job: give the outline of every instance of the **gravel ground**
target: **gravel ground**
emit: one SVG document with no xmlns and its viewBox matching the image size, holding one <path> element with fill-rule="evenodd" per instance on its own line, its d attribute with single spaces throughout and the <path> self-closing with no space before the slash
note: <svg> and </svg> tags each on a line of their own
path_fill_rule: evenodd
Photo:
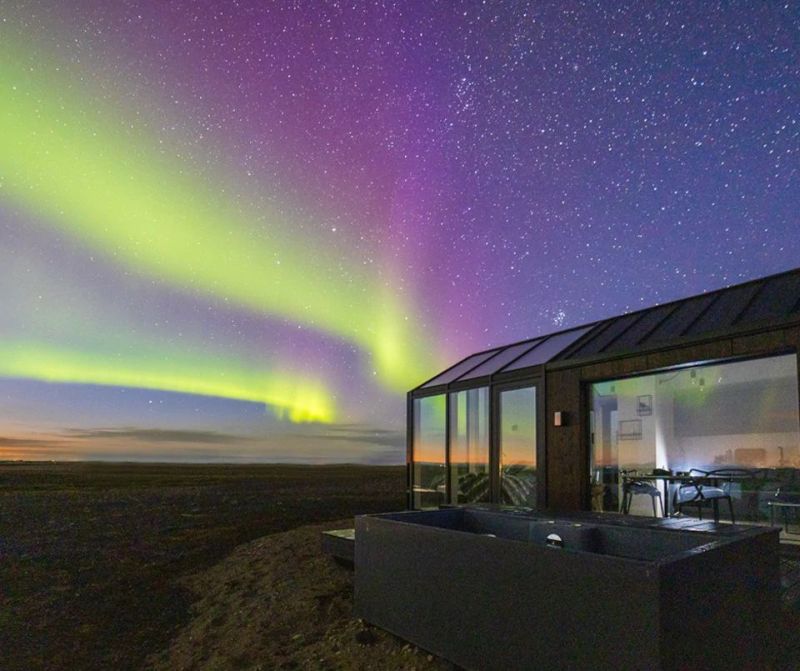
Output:
<svg viewBox="0 0 800 671">
<path fill-rule="evenodd" d="M 151 657 L 147 664 L 160 671 L 199 669 L 290 669 L 362 671 L 387 670 L 445 671 L 455 667 L 379 629 L 352 618 L 353 573 L 321 553 L 320 531 L 352 525 L 352 519 L 327 524 L 308 526 L 262 538 L 238 547 L 231 555 L 210 569 L 185 580 L 184 585 L 197 599 L 190 608 L 191 620 L 175 637 L 167 649 Z"/>
</svg>

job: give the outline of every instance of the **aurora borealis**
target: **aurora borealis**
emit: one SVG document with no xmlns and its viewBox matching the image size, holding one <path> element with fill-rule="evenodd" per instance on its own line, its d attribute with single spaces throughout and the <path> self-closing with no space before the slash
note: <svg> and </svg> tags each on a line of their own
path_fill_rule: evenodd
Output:
<svg viewBox="0 0 800 671">
<path fill-rule="evenodd" d="M 800 9 L 792 3 L 558 3 L 114 2 L 2 2 L 0 17 L 0 458 L 152 458 L 402 461 L 403 392 L 469 352 L 800 266 Z"/>
</svg>

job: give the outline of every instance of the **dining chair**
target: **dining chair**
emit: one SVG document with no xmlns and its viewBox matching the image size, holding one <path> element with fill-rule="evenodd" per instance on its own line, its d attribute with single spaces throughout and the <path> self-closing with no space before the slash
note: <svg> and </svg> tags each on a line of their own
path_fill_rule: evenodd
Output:
<svg viewBox="0 0 800 671">
<path fill-rule="evenodd" d="M 689 472 L 689 481 L 678 484 L 673 499 L 673 508 L 682 513 L 684 505 L 697 505 L 699 519 L 703 519 L 702 512 L 704 504 L 711 504 L 715 522 L 719 523 L 719 500 L 727 500 L 730 510 L 731 522 L 735 524 L 735 515 L 730 488 L 730 481 L 724 483 L 720 486 L 711 483 L 729 477 L 743 469 L 718 469 L 709 471 L 693 468 Z"/>
<path fill-rule="evenodd" d="M 623 494 L 622 511 L 625 515 L 629 513 L 634 495 L 646 495 L 650 496 L 653 509 L 653 516 L 658 517 L 656 502 L 657 498 L 661 508 L 661 515 L 664 516 L 664 503 L 659 490 L 654 484 L 641 480 L 635 480 L 636 471 L 628 471 L 623 482 Z"/>
</svg>

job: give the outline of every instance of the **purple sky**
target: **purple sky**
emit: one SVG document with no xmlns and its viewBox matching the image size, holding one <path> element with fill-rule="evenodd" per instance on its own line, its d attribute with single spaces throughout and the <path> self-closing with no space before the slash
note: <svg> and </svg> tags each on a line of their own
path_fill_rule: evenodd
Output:
<svg viewBox="0 0 800 671">
<path fill-rule="evenodd" d="M 49 2 L 12 2 L 0 18 L 0 48 L 3 132 L 24 127 L 18 147 L 0 143 L 0 353 L 8 362 L 25 352 L 34 361 L 0 366 L 0 458 L 135 458 L 402 462 L 405 389 L 474 351 L 800 266 L 800 8 L 794 3 L 733 2 L 357 3 L 277 2 Z M 181 259 L 165 246 L 174 221 L 162 215 L 158 235 L 139 240 L 141 221 L 186 186 L 190 197 L 165 203 L 198 229 L 198 251 L 189 245 Z M 286 414 L 294 402 L 331 409 L 324 422 L 291 423 Z M 91 164 L 105 166 L 95 195 L 80 180 Z M 217 391 L 189 394 L 211 378 Z M 218 243 L 228 236 L 247 241 L 243 247 Z M 282 264 L 280 273 L 264 270 L 265 260 Z M 63 152 L 32 140 L 46 136 Z"/>
</svg>

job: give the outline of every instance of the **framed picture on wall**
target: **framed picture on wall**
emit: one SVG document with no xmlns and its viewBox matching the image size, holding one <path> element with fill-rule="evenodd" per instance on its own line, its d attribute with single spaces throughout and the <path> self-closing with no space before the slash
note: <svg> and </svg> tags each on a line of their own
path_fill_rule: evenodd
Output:
<svg viewBox="0 0 800 671">
<path fill-rule="evenodd" d="M 618 432 L 618 436 L 619 440 L 637 440 L 642 438 L 642 422 L 639 418 L 635 420 L 623 420 L 619 421 Z"/>
<path fill-rule="evenodd" d="M 652 395 L 641 395 L 637 397 L 637 414 L 640 416 L 648 416 L 652 414 Z"/>
</svg>

